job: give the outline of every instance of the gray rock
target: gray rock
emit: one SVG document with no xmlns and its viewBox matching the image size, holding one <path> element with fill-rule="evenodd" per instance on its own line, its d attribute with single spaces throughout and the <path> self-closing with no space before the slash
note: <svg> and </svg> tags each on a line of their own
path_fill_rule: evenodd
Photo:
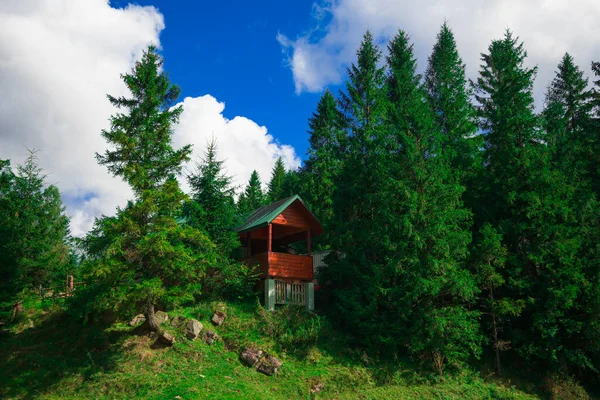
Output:
<svg viewBox="0 0 600 400">
<path fill-rule="evenodd" d="M 159 311 L 154 314 L 159 325 L 161 325 L 164 323 L 168 322 L 169 320 L 168 314 L 162 311 Z"/>
<path fill-rule="evenodd" d="M 241 361 L 245 363 L 247 365 L 251 367 L 252 367 L 257 364 L 260 360 L 263 354 L 263 351 L 250 347 L 245 347 L 240 356 Z"/>
<path fill-rule="evenodd" d="M 203 335 L 203 340 L 204 340 L 206 344 L 210 345 L 217 340 L 218 340 L 218 336 L 216 332 L 209 330 L 207 330 Z"/>
<path fill-rule="evenodd" d="M 174 342 L 175 344 L 175 337 L 171 334 L 165 331 L 163 331 L 159 333 L 159 340 L 164 343 L 171 346 Z"/>
<path fill-rule="evenodd" d="M 256 367 L 257 371 L 261 372 L 269 376 L 271 376 L 275 374 L 283 364 L 280 360 L 270 355 L 268 355 L 262 359 Z"/>
<path fill-rule="evenodd" d="M 200 322 L 195 319 L 191 319 L 187 322 L 186 327 L 186 335 L 188 339 L 195 340 L 198 336 L 203 328 L 203 326 Z"/>
<path fill-rule="evenodd" d="M 185 318 L 180 316 L 175 316 L 171 321 L 170 325 L 173 327 L 179 328 L 183 326 L 185 323 Z"/>
<path fill-rule="evenodd" d="M 135 316 L 129 323 L 130 326 L 136 326 L 144 322 L 145 322 L 145 318 L 144 314 L 139 314 Z"/>
<path fill-rule="evenodd" d="M 211 322 L 216 326 L 220 326 L 224 321 L 226 317 L 226 314 L 220 311 L 215 311 L 211 319 Z"/>
</svg>

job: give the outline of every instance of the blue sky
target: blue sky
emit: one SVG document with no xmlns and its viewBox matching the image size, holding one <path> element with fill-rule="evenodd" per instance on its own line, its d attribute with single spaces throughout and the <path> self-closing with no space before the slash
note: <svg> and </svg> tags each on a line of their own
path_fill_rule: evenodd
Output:
<svg viewBox="0 0 600 400">
<path fill-rule="evenodd" d="M 123 206 L 132 195 L 127 185 L 98 165 L 94 156 L 108 146 L 100 134 L 115 111 L 105 94 L 128 95 L 119 75 L 130 70 L 141 53 L 150 43 L 159 43 L 172 81 L 182 88 L 181 104 L 185 107 L 178 125 L 174 127 L 173 142 L 177 147 L 192 143 L 195 161 L 201 156 L 207 141 L 216 138 L 221 156 L 238 189 L 242 189 L 253 169 L 258 171 L 266 183 L 276 159 L 281 156 L 287 168 L 298 168 L 308 146 L 307 122 L 325 88 L 337 93 L 345 81 L 346 67 L 355 60 L 355 52 L 367 28 L 383 46 L 400 28 L 410 33 L 421 72 L 424 68 L 442 22 L 447 19 L 453 31 L 469 78 L 477 78 L 481 52 L 485 52 L 491 40 L 501 37 L 508 27 L 523 41 L 529 55 L 526 66 L 539 66 L 534 92 L 538 107 L 562 55 L 568 50 L 589 77 L 590 61 L 598 61 L 600 53 L 600 3 L 596 0 L 569 2 L 562 0 L 420 0 L 372 0 L 232 1 L 208 2 L 177 0 L 0 0 L 0 121 L 0 158 L 21 162 L 26 154 L 25 146 L 39 150 L 40 165 L 49 173 L 48 182 L 57 185 L 65 202 L 73 234 L 80 237 L 90 229 L 96 216 L 114 214 L 117 206 Z M 184 175 L 180 180 L 183 189 L 188 191 Z M 193 169 L 193 162 L 183 166 L 186 171 Z"/>
<path fill-rule="evenodd" d="M 307 121 L 316 107 L 320 94 L 306 92 L 296 95 L 291 72 L 276 36 L 279 31 L 290 37 L 294 37 L 305 32 L 311 24 L 312 1 L 274 1 L 238 2 L 229 0 L 217 2 L 147 0 L 134 2 L 144 6 L 155 6 L 164 16 L 166 28 L 159 34 L 166 68 L 172 80 L 182 88 L 182 96 L 200 96 L 208 93 L 227 104 L 223 113 L 228 119 L 240 114 L 268 128 L 269 132 L 280 142 L 292 145 L 299 157 L 303 158 L 308 144 Z M 110 1 L 113 6 L 126 6 L 128 1 Z"/>
</svg>

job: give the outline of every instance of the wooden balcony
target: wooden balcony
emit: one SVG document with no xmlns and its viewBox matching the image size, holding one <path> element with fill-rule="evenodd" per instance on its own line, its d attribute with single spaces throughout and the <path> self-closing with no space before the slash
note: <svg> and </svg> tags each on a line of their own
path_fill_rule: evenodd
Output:
<svg viewBox="0 0 600 400">
<path fill-rule="evenodd" d="M 244 259 L 243 262 L 249 265 L 258 265 L 260 269 L 262 278 L 271 278 L 280 279 L 288 281 L 298 280 L 303 281 L 313 281 L 313 260 L 312 256 L 304 255 L 297 255 L 285 253 L 271 252 L 265 252 L 253 255 Z"/>
</svg>

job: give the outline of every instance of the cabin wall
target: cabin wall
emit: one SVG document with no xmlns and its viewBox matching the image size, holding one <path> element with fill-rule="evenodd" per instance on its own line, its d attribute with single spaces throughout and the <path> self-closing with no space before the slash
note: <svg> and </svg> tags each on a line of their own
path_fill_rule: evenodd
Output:
<svg viewBox="0 0 600 400">
<path fill-rule="evenodd" d="M 283 253 L 270 252 L 269 255 L 268 275 L 273 277 L 286 278 L 311 281 L 313 278 L 313 262 L 312 257 L 301 255 L 295 255 Z"/>
<path fill-rule="evenodd" d="M 292 205 L 286 209 L 273 220 L 271 223 L 281 225 L 286 225 L 303 228 L 309 228 L 307 218 L 303 212 L 296 206 Z"/>
</svg>

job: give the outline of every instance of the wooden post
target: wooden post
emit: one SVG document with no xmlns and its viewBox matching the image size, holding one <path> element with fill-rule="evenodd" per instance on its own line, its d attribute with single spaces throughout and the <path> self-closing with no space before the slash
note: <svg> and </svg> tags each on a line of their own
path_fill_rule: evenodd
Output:
<svg viewBox="0 0 600 400">
<path fill-rule="evenodd" d="M 273 279 L 265 279 L 264 284 L 265 282 L 265 307 L 267 311 L 274 311 L 275 307 L 275 280 Z"/>
<path fill-rule="evenodd" d="M 272 251 L 272 224 L 269 224 L 268 226 L 268 230 L 267 247 L 267 251 L 270 252 Z"/>
<path fill-rule="evenodd" d="M 248 232 L 248 236 L 247 241 L 248 239 L 247 252 L 247 257 L 250 257 L 252 253 L 251 252 L 251 232 Z"/>
<path fill-rule="evenodd" d="M 305 289 L 304 295 L 305 305 L 307 310 L 314 310 L 314 283 L 310 282 L 304 284 L 304 291 Z"/>
<path fill-rule="evenodd" d="M 311 241 L 310 228 L 307 232 L 307 255 L 310 256 L 311 256 Z"/>
</svg>

